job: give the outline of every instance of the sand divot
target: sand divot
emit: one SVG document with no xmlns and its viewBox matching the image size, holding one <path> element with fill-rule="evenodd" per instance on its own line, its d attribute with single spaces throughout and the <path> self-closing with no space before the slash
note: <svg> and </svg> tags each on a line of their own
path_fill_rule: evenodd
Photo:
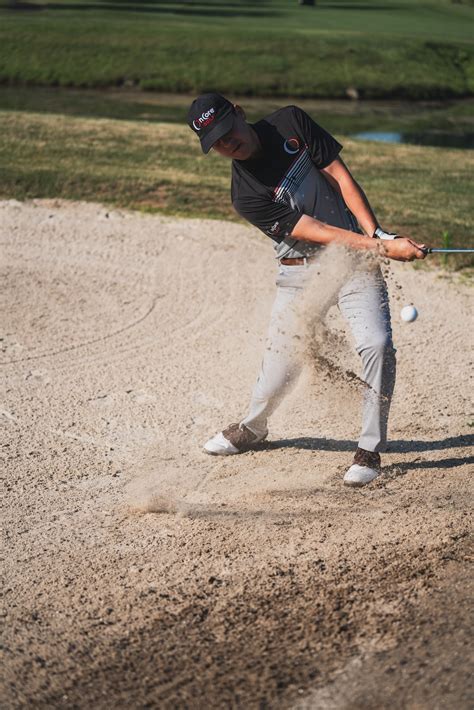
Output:
<svg viewBox="0 0 474 710">
<path fill-rule="evenodd" d="M 170 453 L 162 449 L 158 455 L 155 451 L 143 454 L 133 463 L 134 471 L 133 477 L 125 487 L 125 506 L 128 513 L 134 515 L 138 515 L 150 513 L 163 514 L 173 514 L 179 516 L 189 516 L 196 512 L 205 502 L 199 503 L 193 502 L 188 498 L 198 492 L 205 482 L 208 472 L 197 467 L 190 468 L 187 461 L 183 463 Z"/>
<path fill-rule="evenodd" d="M 177 500 L 162 494 L 161 495 L 149 489 L 143 489 L 137 491 L 136 498 L 129 503 L 128 510 L 131 514 L 137 514 L 137 515 L 149 513 L 168 514 L 177 514 L 179 509 Z"/>
<path fill-rule="evenodd" d="M 162 476 L 157 472 L 151 472 L 147 474 L 142 474 L 131 481 L 126 487 L 126 508 L 127 512 L 133 515 L 140 515 L 149 513 L 166 514 L 184 514 L 186 511 L 186 507 L 174 491 L 162 481 Z"/>
</svg>

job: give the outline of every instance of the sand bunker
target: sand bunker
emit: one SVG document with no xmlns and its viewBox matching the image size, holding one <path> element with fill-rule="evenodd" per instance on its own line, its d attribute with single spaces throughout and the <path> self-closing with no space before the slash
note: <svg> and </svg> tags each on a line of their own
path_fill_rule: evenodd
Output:
<svg viewBox="0 0 474 710">
<path fill-rule="evenodd" d="M 308 333 L 314 355 L 294 391 L 272 418 L 268 443 L 254 452 L 224 459 L 205 456 L 200 447 L 208 437 L 244 415 L 263 353 L 276 272 L 271 244 L 254 229 L 218 221 L 169 219 L 130 213 L 90 204 L 37 201 L 1 203 L 1 267 L 2 461 L 5 471 L 5 595 L 0 612 L 4 628 L 3 707 L 241 707 L 382 708 L 420 708 L 469 707 L 468 520 L 473 439 L 467 382 L 472 342 L 470 289 L 459 276 L 401 264 L 383 265 L 389 284 L 398 367 L 384 475 L 366 490 L 345 490 L 341 482 L 356 445 L 360 418 L 359 363 L 341 316 L 331 304 L 339 281 L 351 266 L 344 259 L 322 263 L 327 302 L 308 293 L 311 308 L 322 308 L 317 327 Z M 411 326 L 398 319 L 400 306 L 413 302 L 420 316 Z"/>
</svg>

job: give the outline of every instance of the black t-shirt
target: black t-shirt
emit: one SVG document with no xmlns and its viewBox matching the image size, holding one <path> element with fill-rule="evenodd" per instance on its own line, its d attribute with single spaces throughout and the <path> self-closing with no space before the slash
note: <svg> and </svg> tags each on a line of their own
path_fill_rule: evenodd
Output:
<svg viewBox="0 0 474 710">
<path fill-rule="evenodd" d="M 255 159 L 232 162 L 232 181 L 231 194 L 233 206 L 239 214 L 274 240 L 278 258 L 309 255 L 320 247 L 316 244 L 297 240 L 291 237 L 291 232 L 303 214 L 307 214 L 331 225 L 360 232 L 355 219 L 342 198 L 320 171 L 337 157 L 342 147 L 330 134 L 317 124 L 301 109 L 296 106 L 288 106 L 277 111 L 252 125 L 257 133 L 262 145 L 262 153 Z"/>
</svg>

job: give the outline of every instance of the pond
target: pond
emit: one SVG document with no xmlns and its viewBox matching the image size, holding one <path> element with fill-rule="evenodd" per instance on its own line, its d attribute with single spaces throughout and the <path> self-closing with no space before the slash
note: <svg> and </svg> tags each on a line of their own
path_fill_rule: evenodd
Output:
<svg viewBox="0 0 474 710">
<path fill-rule="evenodd" d="M 350 136 L 355 139 L 463 149 L 472 149 L 474 145 L 474 98 L 445 101 L 366 101 L 330 100 L 289 97 L 264 98 L 250 97 L 234 98 L 245 108 L 248 122 L 254 122 L 285 105 L 296 104 L 305 110 L 317 123 L 337 137 Z M 109 118 L 151 122 L 156 121 L 173 122 L 184 126 L 189 105 L 193 97 L 189 95 L 175 95 L 135 90 L 111 89 L 96 90 L 48 87 L 0 86 L 0 110 Z"/>
<path fill-rule="evenodd" d="M 451 148 L 470 149 L 474 149 L 474 133 L 470 132 L 462 133 L 451 133 L 443 131 L 409 132 L 379 131 L 364 131 L 359 133 L 353 134 L 349 137 L 359 140 L 364 140 L 388 143 L 395 143 L 399 144 L 403 143 L 424 146 L 430 146 Z"/>
</svg>

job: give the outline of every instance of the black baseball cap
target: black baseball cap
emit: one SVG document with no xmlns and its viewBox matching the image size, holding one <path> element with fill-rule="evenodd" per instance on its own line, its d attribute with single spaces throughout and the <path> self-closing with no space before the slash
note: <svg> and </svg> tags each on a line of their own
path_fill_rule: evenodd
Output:
<svg viewBox="0 0 474 710">
<path fill-rule="evenodd" d="M 189 109 L 187 118 L 188 124 L 198 136 L 201 142 L 202 151 L 207 154 L 214 143 L 232 129 L 235 117 L 235 112 L 233 104 L 220 94 L 216 93 L 207 93 L 199 96 L 194 100 Z"/>
</svg>

